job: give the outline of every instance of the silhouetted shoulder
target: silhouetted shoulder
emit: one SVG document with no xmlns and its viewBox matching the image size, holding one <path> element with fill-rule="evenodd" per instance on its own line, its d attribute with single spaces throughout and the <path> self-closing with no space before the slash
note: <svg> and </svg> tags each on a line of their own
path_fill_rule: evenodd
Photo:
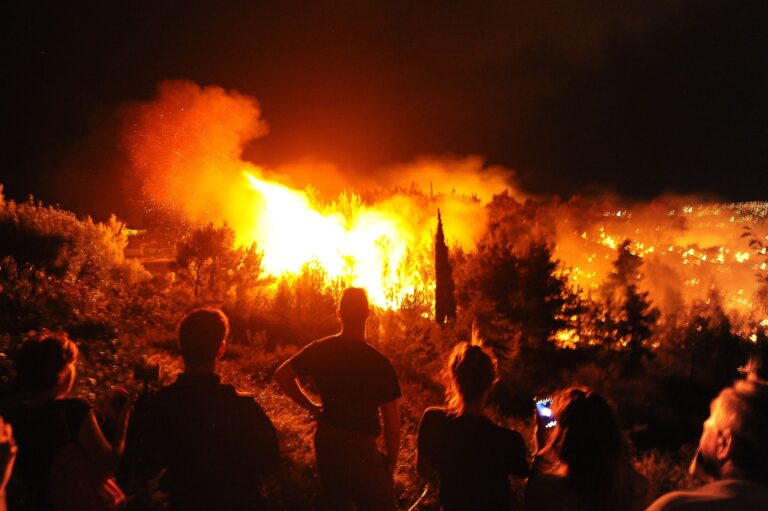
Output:
<svg viewBox="0 0 768 511">
<path fill-rule="evenodd" d="M 445 408 L 441 407 L 428 407 L 424 412 L 421 419 L 422 424 L 441 423 L 446 422 L 449 418 L 449 413 Z"/>
<path fill-rule="evenodd" d="M 736 480 L 722 480 L 714 482 L 693 490 L 672 492 L 658 498 L 646 511 L 734 511 L 768 509 L 768 486 L 752 482 Z"/>
<path fill-rule="evenodd" d="M 79 426 L 87 417 L 91 410 L 91 405 L 83 399 L 77 398 L 67 398 L 58 400 L 57 401 L 68 421 L 71 421 L 72 426 L 75 431 L 79 430 Z"/>
<path fill-rule="evenodd" d="M 425 472 L 434 471 L 440 480 L 440 498 L 444 509 L 507 509 L 510 501 L 509 476 L 524 477 L 528 472 L 527 449 L 521 435 L 513 430 L 497 425 L 483 415 L 465 414 L 457 415 L 444 408 L 431 407 L 424 412 L 421 419 L 417 438 L 418 450 L 418 462 Z"/>
<path fill-rule="evenodd" d="M 668 493 L 660 497 L 649 507 L 647 511 L 670 511 L 680 509 L 688 509 L 692 496 L 690 492 L 676 491 L 677 492 Z"/>
<path fill-rule="evenodd" d="M 23 404 L 13 406 L 4 411 L 7 419 L 16 429 L 25 429 L 26 423 L 33 423 L 37 429 L 46 428 L 65 427 L 73 432 L 79 431 L 81 425 L 87 417 L 91 410 L 91 405 L 85 400 L 78 398 L 67 398 L 54 400 L 40 406 L 30 406 Z M 23 431 L 20 431 L 17 436 L 23 435 Z M 13 423 L 24 424 L 20 427 Z"/>
<path fill-rule="evenodd" d="M 714 507 L 703 498 L 703 496 L 694 491 L 676 491 L 664 495 L 655 501 L 646 511 L 679 511 L 699 509 L 705 510 L 708 509 L 721 509 L 716 502 Z"/>
<path fill-rule="evenodd" d="M 528 453 L 528 448 L 521 434 L 515 430 L 490 423 L 494 426 L 496 434 L 500 438 L 499 445 L 504 455 L 507 465 L 508 472 L 512 475 L 518 477 L 525 477 L 529 474 Z"/>
<path fill-rule="evenodd" d="M 543 511 L 569 511 L 578 508 L 578 497 L 574 493 L 566 478 L 562 475 L 556 475 L 551 472 L 552 466 L 548 461 L 537 457 L 534 462 L 525 490 L 525 500 L 527 508 Z"/>
<path fill-rule="evenodd" d="M 429 455 L 428 451 L 432 451 L 432 445 L 436 436 L 443 436 L 450 423 L 450 415 L 445 408 L 439 407 L 429 407 L 424 412 L 420 421 L 418 432 L 418 437 L 419 449 L 425 450 L 425 454 Z"/>
<path fill-rule="evenodd" d="M 340 371 L 350 374 L 356 374 L 362 380 L 366 380 L 372 385 L 378 387 L 383 385 L 385 389 L 381 396 L 381 402 L 386 402 L 401 396 L 394 367 L 388 359 L 374 347 L 363 341 L 345 338 L 335 335 L 311 342 L 291 358 L 291 365 L 298 375 L 317 378 L 340 377 Z"/>
<path fill-rule="evenodd" d="M 422 415 L 420 422 L 417 435 L 417 443 L 418 455 L 420 459 L 427 459 L 437 466 L 442 467 L 451 456 L 450 447 L 451 442 L 450 435 L 450 416 L 446 409 L 439 407 L 428 407 Z"/>
<path fill-rule="evenodd" d="M 62 407 L 75 413 L 87 414 L 91 407 L 89 403 L 83 399 L 79 398 L 65 398 L 65 399 L 56 400 Z"/>
<path fill-rule="evenodd" d="M 396 373 L 394 367 L 388 358 L 374 347 L 367 343 L 363 343 L 361 349 L 370 359 L 372 364 L 378 367 L 385 376 L 390 378 L 396 380 Z"/>
<path fill-rule="evenodd" d="M 303 376 L 312 376 L 314 372 L 325 357 L 327 352 L 334 349 L 333 342 L 338 336 L 331 336 L 325 338 L 313 341 L 308 344 L 291 357 L 290 361 L 291 365 L 296 373 Z"/>
</svg>

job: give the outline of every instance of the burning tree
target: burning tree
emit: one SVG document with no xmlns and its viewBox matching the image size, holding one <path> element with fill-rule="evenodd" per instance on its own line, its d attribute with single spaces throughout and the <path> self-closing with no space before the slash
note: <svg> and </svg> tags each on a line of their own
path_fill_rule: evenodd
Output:
<svg viewBox="0 0 768 511">
<path fill-rule="evenodd" d="M 731 323 L 723 309 L 722 302 L 719 292 L 715 289 L 711 289 L 706 299 L 694 302 L 689 312 L 682 334 L 680 345 L 688 354 L 689 374 L 690 379 L 719 387 L 729 384 L 738 374 L 736 370 L 739 365 L 739 338 L 731 333 Z"/>
<path fill-rule="evenodd" d="M 435 275 L 436 279 L 435 292 L 435 321 L 441 325 L 456 318 L 456 303 L 454 295 L 454 290 L 453 273 L 448 254 L 448 248 L 445 242 L 442 219 L 438 208 L 438 220 L 437 229 L 435 237 Z"/>
<path fill-rule="evenodd" d="M 566 279 L 557 274 L 557 261 L 553 259 L 551 247 L 546 237 L 537 233 L 538 227 L 525 210 L 509 196 L 496 196 L 491 206 L 493 215 L 499 215 L 489 222 L 487 232 L 478 244 L 475 252 L 468 255 L 461 269 L 458 298 L 461 305 L 485 330 L 484 335 L 490 340 L 497 336 L 503 343 L 518 334 L 522 346 L 533 348 L 545 346 L 556 332 L 565 325 L 562 314 L 569 295 Z M 488 335 L 488 330 L 497 330 L 496 335 Z"/>
<path fill-rule="evenodd" d="M 747 239 L 749 247 L 757 252 L 758 255 L 762 255 L 765 262 L 768 262 L 768 244 L 764 242 L 760 237 L 750 226 L 746 226 L 740 236 Z M 758 287 L 756 295 L 758 301 L 765 311 L 768 312 L 768 275 L 759 276 Z M 768 235 L 764 237 L 768 240 Z"/>
<path fill-rule="evenodd" d="M 647 342 L 650 338 L 655 324 L 660 316 L 659 310 L 651 305 L 648 291 L 641 291 L 637 285 L 641 278 L 640 269 L 643 260 L 629 251 L 631 240 L 625 240 L 617 249 L 618 255 L 613 264 L 613 269 L 602 288 L 605 310 L 603 326 L 604 342 L 608 343 L 617 342 L 619 348 L 627 348 L 629 353 L 625 369 L 628 374 L 636 374 L 640 368 L 644 357 L 648 354 Z"/>
</svg>

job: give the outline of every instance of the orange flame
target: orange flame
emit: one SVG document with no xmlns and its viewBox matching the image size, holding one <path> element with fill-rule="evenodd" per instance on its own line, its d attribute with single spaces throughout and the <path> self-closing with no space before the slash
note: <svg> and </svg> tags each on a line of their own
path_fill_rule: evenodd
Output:
<svg viewBox="0 0 768 511">
<path fill-rule="evenodd" d="M 374 305 L 397 309 L 405 301 L 430 306 L 434 284 L 433 249 L 437 207 L 442 210 L 449 244 L 470 250 L 486 224 L 485 202 L 507 187 L 508 172 L 498 167 L 486 167 L 480 157 L 426 159 L 378 172 L 373 180 L 361 174 L 336 172 L 327 164 L 307 162 L 267 170 L 242 159 L 243 146 L 268 131 L 256 99 L 216 87 L 201 87 L 186 81 L 161 82 L 156 100 L 134 105 L 126 114 L 124 144 L 143 191 L 151 201 L 172 207 L 193 223 L 227 223 L 235 232 L 238 245 L 256 243 L 263 252 L 265 271 L 276 276 L 297 275 L 305 264 L 316 262 L 325 272 L 329 284 L 365 286 Z M 325 189 L 329 194 L 341 192 L 334 202 L 326 203 L 313 192 L 300 189 L 307 184 L 309 190 Z M 370 190 L 372 197 L 365 201 L 360 196 L 344 191 L 354 186 Z"/>
<path fill-rule="evenodd" d="M 318 262 L 332 280 L 342 280 L 345 284 L 365 287 L 372 302 L 382 307 L 398 307 L 406 297 L 421 291 L 425 292 L 433 285 L 431 272 L 426 268 L 415 267 L 416 271 L 409 271 L 405 263 L 409 261 L 409 249 L 430 253 L 431 232 L 404 227 L 398 215 L 361 205 L 343 214 L 337 203 L 320 212 L 305 192 L 294 190 L 278 183 L 260 179 L 248 172 L 243 171 L 251 187 L 257 194 L 261 206 L 251 225 L 237 232 L 239 240 L 245 243 L 255 241 L 265 248 L 264 264 L 267 271 L 273 274 L 298 273 L 305 264 L 312 261 Z"/>
</svg>

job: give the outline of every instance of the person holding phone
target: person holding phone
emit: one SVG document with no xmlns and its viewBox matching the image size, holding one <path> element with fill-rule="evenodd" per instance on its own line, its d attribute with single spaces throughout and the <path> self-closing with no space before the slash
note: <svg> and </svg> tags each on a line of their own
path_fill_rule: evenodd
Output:
<svg viewBox="0 0 768 511">
<path fill-rule="evenodd" d="M 552 396 L 541 399 L 534 399 L 536 409 L 537 419 L 536 423 L 541 422 L 545 430 L 550 429 L 557 425 L 557 421 L 553 411 L 552 410 Z"/>
<path fill-rule="evenodd" d="M 647 481 L 631 467 L 626 445 L 615 414 L 605 399 L 598 394 L 582 388 L 572 388 L 561 393 L 553 399 L 537 400 L 537 405 L 534 440 L 536 452 L 526 490 L 526 508 L 544 511 L 630 511 L 643 509 L 646 503 Z"/>
<path fill-rule="evenodd" d="M 483 347 L 464 342 L 453 348 L 448 364 L 450 378 L 447 407 L 430 407 L 424 412 L 418 431 L 418 450 L 417 467 L 421 476 L 430 481 L 438 481 L 440 488 L 440 503 L 444 511 L 465 510 L 506 510 L 510 508 L 511 495 L 509 476 L 524 478 L 528 473 L 528 453 L 524 440 L 518 432 L 495 424 L 486 416 L 486 405 L 489 394 L 496 381 L 496 363 L 494 357 Z"/>
</svg>

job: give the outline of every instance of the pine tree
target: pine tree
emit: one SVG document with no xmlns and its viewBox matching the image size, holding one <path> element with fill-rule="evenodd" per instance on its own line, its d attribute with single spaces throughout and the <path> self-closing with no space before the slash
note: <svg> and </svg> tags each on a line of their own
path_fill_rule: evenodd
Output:
<svg viewBox="0 0 768 511">
<path fill-rule="evenodd" d="M 636 375 L 641 369 L 643 360 L 650 352 L 647 344 L 653 333 L 653 329 L 660 316 L 659 310 L 652 305 L 648 291 L 641 291 L 637 285 L 641 279 L 642 258 L 630 252 L 630 241 L 626 240 L 618 247 L 617 258 L 613 264 L 613 271 L 603 286 L 602 291 L 607 313 L 606 322 L 606 334 L 621 347 L 627 349 L 628 355 L 625 366 L 625 373 L 630 376 Z"/>
<path fill-rule="evenodd" d="M 437 229 L 435 237 L 435 272 L 436 276 L 435 297 L 435 319 L 438 324 L 443 324 L 456 318 L 456 304 L 454 296 L 454 285 L 451 265 L 448 255 L 448 248 L 445 241 L 443 226 L 440 212 L 438 208 L 438 220 Z"/>
</svg>

